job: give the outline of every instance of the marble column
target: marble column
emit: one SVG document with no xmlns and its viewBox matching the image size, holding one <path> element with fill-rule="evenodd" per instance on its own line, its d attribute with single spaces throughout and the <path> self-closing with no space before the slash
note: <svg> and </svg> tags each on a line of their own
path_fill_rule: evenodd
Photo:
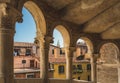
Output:
<svg viewBox="0 0 120 83">
<path fill-rule="evenodd" d="M 91 57 L 91 81 L 95 83 L 97 83 L 97 62 L 96 64 L 97 60 L 97 57 L 100 55 L 98 54 L 93 54 Z"/>
<path fill-rule="evenodd" d="M 68 47 L 70 48 L 65 48 L 66 60 L 66 79 L 68 79 L 71 83 L 72 79 L 72 71 L 73 67 L 72 69 L 73 58 L 73 54 L 75 50 L 75 47 Z"/>
<path fill-rule="evenodd" d="M 49 49 L 50 43 L 51 43 L 53 38 L 48 36 L 45 36 L 44 40 L 43 37 L 40 41 L 40 52 L 41 50 L 40 55 L 40 76 L 42 79 L 43 80 L 42 83 L 48 83 L 48 67 L 49 53 Z"/>
<path fill-rule="evenodd" d="M 9 6 L 9 9 L 8 6 L 6 3 L 0 3 L 0 83 L 14 83 L 14 79 L 13 75 L 14 77 L 13 70 L 13 46 L 14 38 L 13 40 L 14 36 L 14 31 L 15 33 L 14 29 L 16 18 L 18 13 L 17 10 L 16 10 L 13 8 Z"/>
</svg>

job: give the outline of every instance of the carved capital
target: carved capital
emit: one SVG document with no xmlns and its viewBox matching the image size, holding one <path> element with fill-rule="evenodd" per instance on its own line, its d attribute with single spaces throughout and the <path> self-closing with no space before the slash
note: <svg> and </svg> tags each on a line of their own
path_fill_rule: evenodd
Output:
<svg viewBox="0 0 120 83">
<path fill-rule="evenodd" d="M 7 11 L 6 13 L 7 5 L 4 3 L 0 3 L 0 27 L 1 27 L 3 23 L 1 22 L 3 22 L 2 18 L 5 16 L 7 16 Z"/>
<path fill-rule="evenodd" d="M 45 36 L 44 40 L 46 41 L 44 42 L 53 43 L 53 37 L 49 36 Z"/>
<path fill-rule="evenodd" d="M 19 22 L 21 17 L 22 17 L 21 13 L 16 9 L 10 5 L 6 3 L 0 3 L 0 28 L 13 29 L 15 25 L 16 21 L 18 21 L 19 19 Z"/>
<path fill-rule="evenodd" d="M 98 52 L 97 54 L 94 54 L 92 55 L 93 61 L 95 64 L 97 60 L 100 56 L 100 55 Z"/>
<path fill-rule="evenodd" d="M 53 37 L 47 36 L 39 38 L 40 46 L 41 49 L 44 49 L 49 50 L 50 43 L 54 42 L 53 41 Z"/>
<path fill-rule="evenodd" d="M 67 51 L 69 51 L 73 52 L 77 49 L 74 47 L 65 47 L 64 49 Z"/>
<path fill-rule="evenodd" d="M 7 6 L 8 6 L 7 10 L 8 12 L 8 16 L 12 17 L 15 22 L 17 22 L 21 23 L 23 21 L 22 17 L 23 17 L 22 13 L 12 6 L 8 4 Z"/>
<path fill-rule="evenodd" d="M 64 50 L 65 48 L 66 55 L 67 57 L 72 58 L 73 56 L 73 54 L 76 49 L 75 47 L 65 47 Z"/>
<path fill-rule="evenodd" d="M 76 48 L 77 47 L 69 47 L 69 49 L 71 52 L 75 52 Z"/>
</svg>

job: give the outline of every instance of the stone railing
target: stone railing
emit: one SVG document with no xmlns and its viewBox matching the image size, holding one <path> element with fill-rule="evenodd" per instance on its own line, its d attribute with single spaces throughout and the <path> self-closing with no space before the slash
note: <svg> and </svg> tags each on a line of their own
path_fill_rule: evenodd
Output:
<svg viewBox="0 0 120 83">
<path fill-rule="evenodd" d="M 77 80 L 75 79 L 71 82 L 74 83 L 94 83 L 90 81 L 81 80 Z"/>
<path fill-rule="evenodd" d="M 13 83 L 42 83 L 42 79 L 38 78 L 33 78 L 35 79 L 17 79 L 13 80 L 16 82 Z"/>
<path fill-rule="evenodd" d="M 68 80 L 66 79 L 62 79 L 50 78 L 49 81 L 49 83 L 68 83 Z"/>
<path fill-rule="evenodd" d="M 42 79 L 38 78 L 33 78 L 35 79 L 15 79 L 15 82 L 13 83 L 42 83 Z M 49 78 L 49 83 L 68 83 L 70 82 L 66 79 L 59 79 L 53 78 Z M 93 83 L 93 82 L 82 80 L 73 80 L 72 83 Z"/>
</svg>

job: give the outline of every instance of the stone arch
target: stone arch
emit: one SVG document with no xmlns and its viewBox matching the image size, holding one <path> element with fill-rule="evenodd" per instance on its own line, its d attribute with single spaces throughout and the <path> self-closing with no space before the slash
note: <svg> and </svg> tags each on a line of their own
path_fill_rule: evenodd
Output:
<svg viewBox="0 0 120 83">
<path fill-rule="evenodd" d="M 115 82 L 113 83 L 120 83 L 117 81 L 120 81 L 119 78 L 120 77 L 119 74 L 120 71 L 119 66 L 120 62 L 119 64 L 119 50 L 117 46 L 114 42 L 107 41 L 103 41 L 105 42 L 102 42 L 101 47 L 101 49 L 99 49 L 100 57 L 98 60 L 97 70 L 98 70 L 97 74 L 98 80 L 99 82 L 104 83 L 107 81 L 107 82 L 111 83 Z M 112 79 L 113 78 L 115 79 Z"/>
<path fill-rule="evenodd" d="M 114 48 L 115 46 L 116 54 L 116 58 L 118 62 L 120 61 L 120 57 L 119 53 L 120 53 L 119 49 L 117 45 L 114 41 L 104 41 L 100 43 L 97 48 L 98 52 L 100 53 L 101 48 L 105 45 L 108 44 L 112 44 L 113 46 Z"/>
<path fill-rule="evenodd" d="M 20 4 L 18 9 L 21 11 L 21 8 L 24 7 L 28 10 L 29 10 L 29 11 L 32 15 L 35 21 L 36 25 L 36 30 L 37 32 L 36 33 L 39 40 L 40 37 L 44 37 L 46 34 L 46 23 L 45 18 L 42 11 L 36 3 L 32 1 L 26 1 L 22 2 L 21 0 L 21 3 L 23 3 L 22 7 L 19 7 L 22 5 Z"/>
<path fill-rule="evenodd" d="M 78 37 L 83 40 L 84 40 L 88 48 L 88 53 L 91 54 L 94 52 L 93 45 L 92 41 L 88 38 L 83 36 L 80 36 L 82 37 Z M 77 43 L 78 38 L 76 41 Z"/>
<path fill-rule="evenodd" d="M 62 33 L 64 43 L 64 47 L 69 47 L 70 45 L 70 35 L 67 29 L 65 29 L 67 28 L 62 25 L 58 25 L 55 27 L 59 32 L 60 30 L 61 35 Z"/>
<path fill-rule="evenodd" d="M 40 59 L 40 66 L 41 70 L 39 71 L 41 71 L 40 76 L 40 78 L 45 78 L 43 77 L 48 75 L 44 72 L 46 72 L 45 67 L 48 66 L 44 64 L 48 64 L 47 60 L 45 59 L 47 59 L 44 52 L 44 48 L 45 44 L 47 46 L 48 42 L 46 43 L 45 43 L 46 39 L 50 40 L 48 39 L 50 38 L 46 38 L 47 29 L 46 26 L 46 21 L 42 11 L 39 6 L 40 5 L 36 5 L 38 4 L 34 1 L 24 0 L 26 1 L 21 0 L 19 4 L 18 9 L 20 11 L 22 11 L 22 8 L 25 7 L 32 15 L 35 21 L 36 25 L 36 32 L 37 30 L 36 35 L 37 36 L 35 42 L 36 40 L 36 44 L 40 47 L 39 50 L 41 58 Z"/>
</svg>

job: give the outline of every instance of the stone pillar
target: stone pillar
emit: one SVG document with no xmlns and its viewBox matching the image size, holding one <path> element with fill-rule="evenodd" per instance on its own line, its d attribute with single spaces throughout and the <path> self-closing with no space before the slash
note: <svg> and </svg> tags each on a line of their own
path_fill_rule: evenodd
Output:
<svg viewBox="0 0 120 83">
<path fill-rule="evenodd" d="M 117 64 L 118 74 L 118 83 L 120 83 L 120 62 L 118 60 Z"/>
<path fill-rule="evenodd" d="M 42 83 L 48 83 L 48 67 L 49 63 L 48 65 L 49 51 L 49 47 L 51 42 L 53 38 L 48 36 L 46 36 L 46 37 L 41 39 L 40 42 L 40 52 L 41 50 L 40 54 L 41 52 L 40 57 L 40 76 L 42 79 L 43 80 Z"/>
<path fill-rule="evenodd" d="M 14 83 L 13 72 L 13 44 L 14 40 L 13 42 L 14 38 L 13 40 L 14 36 L 14 31 L 15 33 L 14 28 L 16 19 L 15 18 L 18 13 L 17 12 L 15 9 L 9 6 L 5 3 L 0 3 L 0 83 Z"/>
<path fill-rule="evenodd" d="M 97 83 L 97 64 L 96 61 L 97 63 L 97 58 L 99 54 L 93 54 L 91 58 L 91 81 L 95 83 Z"/>
<path fill-rule="evenodd" d="M 70 82 L 68 83 L 72 82 L 72 71 L 73 67 L 72 69 L 73 58 L 73 54 L 75 50 L 75 47 L 68 47 L 70 48 L 65 48 L 66 60 L 66 80 L 67 78 Z"/>
<path fill-rule="evenodd" d="M 120 66 L 118 66 L 118 83 L 120 83 Z"/>
</svg>

